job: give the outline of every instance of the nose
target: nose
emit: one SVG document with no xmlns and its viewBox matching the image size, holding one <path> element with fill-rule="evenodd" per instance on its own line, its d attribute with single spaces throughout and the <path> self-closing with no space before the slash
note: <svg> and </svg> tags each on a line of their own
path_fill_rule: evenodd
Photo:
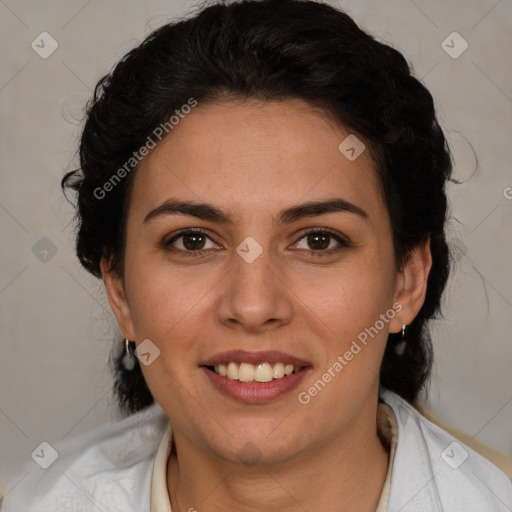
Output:
<svg viewBox="0 0 512 512">
<path fill-rule="evenodd" d="M 230 272 L 225 276 L 224 287 L 216 305 L 216 312 L 220 323 L 234 329 L 253 333 L 264 332 L 276 329 L 289 323 L 293 315 L 293 294 L 286 284 L 285 278 L 279 270 L 278 265 L 273 265 L 268 251 L 263 250 L 262 254 L 255 260 L 250 263 L 237 254 L 233 254 L 233 260 Z"/>
</svg>

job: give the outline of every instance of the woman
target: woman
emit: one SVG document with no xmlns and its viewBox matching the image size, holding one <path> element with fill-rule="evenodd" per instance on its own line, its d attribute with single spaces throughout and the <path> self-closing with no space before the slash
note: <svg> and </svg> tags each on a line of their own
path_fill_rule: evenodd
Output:
<svg viewBox="0 0 512 512">
<path fill-rule="evenodd" d="M 444 230 L 447 213 L 445 185 L 451 174 L 451 158 L 428 91 L 413 77 L 402 54 L 365 34 L 347 15 L 327 5 L 310 1 L 264 0 L 206 7 L 190 19 L 162 26 L 128 54 L 97 85 L 80 143 L 80 168 L 64 177 L 63 186 L 78 191 L 77 256 L 88 271 L 104 280 L 109 301 L 125 339 L 117 363 L 116 389 L 121 406 L 133 415 L 60 449 L 58 460 L 47 470 L 31 474 L 7 495 L 5 510 L 200 511 L 466 511 L 503 511 L 512 509 L 512 485 L 497 468 L 424 418 L 410 406 L 429 379 L 432 351 L 426 322 L 437 313 L 450 266 Z"/>
</svg>

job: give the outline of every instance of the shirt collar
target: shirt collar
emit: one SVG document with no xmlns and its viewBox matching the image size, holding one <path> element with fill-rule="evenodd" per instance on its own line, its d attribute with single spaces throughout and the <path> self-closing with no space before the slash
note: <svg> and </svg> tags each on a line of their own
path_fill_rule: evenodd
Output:
<svg viewBox="0 0 512 512">
<path fill-rule="evenodd" d="M 151 487 L 150 508 L 151 512 L 172 512 L 170 502 L 167 486 L 167 464 L 172 445 L 172 427 L 168 428 L 161 441 L 154 460 L 151 483 Z"/>
</svg>

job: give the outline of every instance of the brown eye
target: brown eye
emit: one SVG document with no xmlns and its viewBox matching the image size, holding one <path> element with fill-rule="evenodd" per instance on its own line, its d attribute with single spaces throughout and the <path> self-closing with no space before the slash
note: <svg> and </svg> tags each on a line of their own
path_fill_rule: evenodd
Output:
<svg viewBox="0 0 512 512">
<path fill-rule="evenodd" d="M 331 235 L 321 234 L 311 234 L 307 236 L 307 242 L 310 247 L 315 250 L 322 249 L 326 249 L 329 247 L 330 241 L 333 237 Z"/>
<path fill-rule="evenodd" d="M 327 230 L 315 230 L 304 233 L 297 243 L 299 249 L 311 252 L 327 253 L 327 254 L 335 252 L 349 246 L 348 241 L 338 234 Z M 302 242 L 303 246 L 299 247 Z"/>
<path fill-rule="evenodd" d="M 205 236 L 201 234 L 187 234 L 182 236 L 183 241 L 182 243 L 185 248 L 189 250 L 199 250 L 203 249 L 205 242 Z"/>
<path fill-rule="evenodd" d="M 165 243 L 166 248 L 167 248 L 173 252 L 190 253 L 205 251 L 214 247 L 218 247 L 212 240 L 210 237 L 201 231 L 197 230 L 187 230 L 182 231 Z M 208 243 L 210 243 L 211 247 L 207 247 Z"/>
</svg>

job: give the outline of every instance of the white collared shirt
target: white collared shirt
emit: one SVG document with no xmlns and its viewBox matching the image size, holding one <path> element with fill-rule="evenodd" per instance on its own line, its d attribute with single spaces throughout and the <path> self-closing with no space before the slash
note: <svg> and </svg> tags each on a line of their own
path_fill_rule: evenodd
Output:
<svg viewBox="0 0 512 512">
<path fill-rule="evenodd" d="M 167 461 L 170 451 L 171 432 L 168 417 L 156 404 L 125 419 L 97 429 L 86 435 L 61 445 L 54 445 L 60 456 L 45 470 L 31 460 L 23 476 L 11 483 L 1 509 L 5 512 L 170 512 L 166 478 Z M 498 468 L 448 433 L 430 422 L 404 400 L 394 393 L 382 388 L 380 396 L 391 409 L 395 420 L 395 441 L 388 473 L 377 512 L 510 512 L 512 508 L 512 483 Z"/>
</svg>

